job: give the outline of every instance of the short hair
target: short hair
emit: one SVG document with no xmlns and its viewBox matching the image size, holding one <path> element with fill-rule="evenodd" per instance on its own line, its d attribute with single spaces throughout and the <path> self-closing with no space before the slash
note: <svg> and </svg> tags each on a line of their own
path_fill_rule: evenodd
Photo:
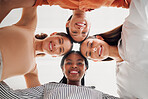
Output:
<svg viewBox="0 0 148 99">
<path fill-rule="evenodd" d="M 66 31 L 68 35 L 74 43 L 83 43 L 81 42 L 85 41 L 86 37 L 87 38 L 90 31 L 91 30 L 89 30 L 85 39 L 79 42 L 74 40 L 71 36 L 70 33 L 69 27 L 66 27 Z M 71 15 L 68 19 L 67 21 L 70 21 L 73 15 Z"/>
</svg>

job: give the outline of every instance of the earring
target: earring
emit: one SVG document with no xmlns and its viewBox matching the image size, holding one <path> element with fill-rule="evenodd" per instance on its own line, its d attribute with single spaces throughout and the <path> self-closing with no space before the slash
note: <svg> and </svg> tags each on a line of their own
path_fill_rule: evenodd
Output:
<svg viewBox="0 0 148 99">
<path fill-rule="evenodd" d="M 53 33 L 49 35 L 52 36 L 58 33 L 56 32 Z"/>
<path fill-rule="evenodd" d="M 56 56 L 51 56 L 54 57 L 58 57 Z"/>
<path fill-rule="evenodd" d="M 97 35 L 96 34 L 96 38 L 102 40 L 104 40 L 101 36 Z"/>
</svg>

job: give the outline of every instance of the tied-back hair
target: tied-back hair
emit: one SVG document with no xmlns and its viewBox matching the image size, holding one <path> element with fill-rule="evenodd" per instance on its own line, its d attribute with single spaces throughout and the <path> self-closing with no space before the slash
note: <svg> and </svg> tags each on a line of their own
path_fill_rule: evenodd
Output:
<svg viewBox="0 0 148 99">
<path fill-rule="evenodd" d="M 121 37 L 122 27 L 124 25 L 121 25 L 111 30 L 104 33 L 97 34 L 92 36 L 89 36 L 88 39 L 90 38 L 91 39 L 97 39 L 96 35 L 97 36 L 101 36 L 104 40 L 104 41 L 110 45 L 111 46 L 117 46 L 118 44 L 118 42 Z M 101 61 L 109 61 L 113 60 L 113 59 L 109 57 L 103 60 Z"/>
<path fill-rule="evenodd" d="M 117 46 L 118 44 L 119 39 L 121 38 L 122 26 L 123 25 L 121 25 L 117 27 L 112 30 L 107 32 L 95 35 L 94 35 L 96 39 L 96 37 L 97 35 L 101 36 L 104 40 L 106 42 L 110 45 L 113 46 Z"/>
<path fill-rule="evenodd" d="M 79 42 L 74 40 L 71 36 L 70 33 L 69 27 L 66 27 L 66 31 L 71 40 L 75 43 L 79 43 L 80 44 L 84 41 L 85 41 L 88 36 L 88 35 L 90 31 L 91 30 L 89 30 L 85 39 Z M 68 18 L 67 22 L 70 21 L 73 15 L 72 15 Z"/>
<path fill-rule="evenodd" d="M 59 83 L 67 84 L 67 78 L 65 76 L 65 74 Z M 85 84 L 85 79 L 84 78 L 85 74 L 81 80 L 81 85 L 84 86 Z"/>
<path fill-rule="evenodd" d="M 84 59 L 86 68 L 88 69 L 88 60 L 79 52 L 81 51 L 71 51 L 69 52 L 62 57 L 64 58 L 62 58 L 60 66 L 61 66 L 61 70 L 63 68 L 65 59 L 71 54 L 74 53 L 78 54 Z M 64 76 L 66 75 L 64 75 L 60 82 L 61 83 L 67 84 L 67 78 Z M 81 85 L 83 85 L 84 87 L 85 83 L 84 76 L 86 75 L 84 75 L 82 79 L 81 80 Z"/>
<path fill-rule="evenodd" d="M 72 46 L 71 47 L 69 51 L 71 51 L 73 47 L 73 42 L 70 37 L 70 35 L 69 37 L 66 33 L 62 32 L 59 32 L 54 35 L 57 35 L 62 36 L 68 38 L 71 43 Z M 40 33 L 42 34 L 36 34 L 35 37 L 37 39 L 42 40 L 46 38 L 47 36 L 48 38 L 48 35 L 44 33 Z M 35 56 L 44 55 L 45 55 L 45 53 L 39 53 Z M 65 52 L 65 54 L 66 54 L 66 53 Z M 64 54 L 63 53 L 63 55 L 64 55 Z"/>
</svg>

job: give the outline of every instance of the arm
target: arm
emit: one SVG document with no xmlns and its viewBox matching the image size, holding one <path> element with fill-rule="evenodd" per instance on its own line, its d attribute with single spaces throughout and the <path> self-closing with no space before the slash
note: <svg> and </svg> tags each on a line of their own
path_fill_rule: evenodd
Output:
<svg viewBox="0 0 148 99">
<path fill-rule="evenodd" d="M 23 8 L 23 11 L 21 19 L 14 25 L 18 26 L 24 26 L 31 29 L 35 30 L 37 22 L 37 8 L 35 7 L 30 7 L 26 8 Z"/>
<path fill-rule="evenodd" d="M 35 67 L 31 72 L 24 75 L 26 82 L 27 87 L 29 88 L 39 86 L 41 85 L 38 78 L 38 73 L 36 65 Z"/>
<path fill-rule="evenodd" d="M 12 9 L 17 8 L 31 7 L 35 4 L 35 0 L 0 0 L 0 24 L 2 21 L 8 14 Z"/>
<path fill-rule="evenodd" d="M 41 86 L 30 88 L 22 89 L 14 90 L 8 86 L 5 82 L 1 81 L 0 84 L 0 99 L 43 99 L 44 87 L 45 86 Z"/>
</svg>

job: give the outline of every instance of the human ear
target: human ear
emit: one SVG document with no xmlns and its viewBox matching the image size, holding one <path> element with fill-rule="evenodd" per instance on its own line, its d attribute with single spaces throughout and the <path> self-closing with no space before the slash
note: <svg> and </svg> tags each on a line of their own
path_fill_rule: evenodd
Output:
<svg viewBox="0 0 148 99">
<path fill-rule="evenodd" d="M 93 60 L 94 62 L 98 62 L 100 60 Z"/>
<path fill-rule="evenodd" d="M 96 38 L 102 40 L 104 40 L 102 36 L 96 35 Z"/>
<path fill-rule="evenodd" d="M 66 27 L 70 27 L 69 26 L 70 21 L 67 21 L 66 26 Z"/>
<path fill-rule="evenodd" d="M 56 32 L 52 32 L 54 33 L 50 34 L 50 36 L 56 35 L 58 33 Z"/>
<path fill-rule="evenodd" d="M 51 56 L 54 57 L 58 57 L 56 56 Z"/>
</svg>

